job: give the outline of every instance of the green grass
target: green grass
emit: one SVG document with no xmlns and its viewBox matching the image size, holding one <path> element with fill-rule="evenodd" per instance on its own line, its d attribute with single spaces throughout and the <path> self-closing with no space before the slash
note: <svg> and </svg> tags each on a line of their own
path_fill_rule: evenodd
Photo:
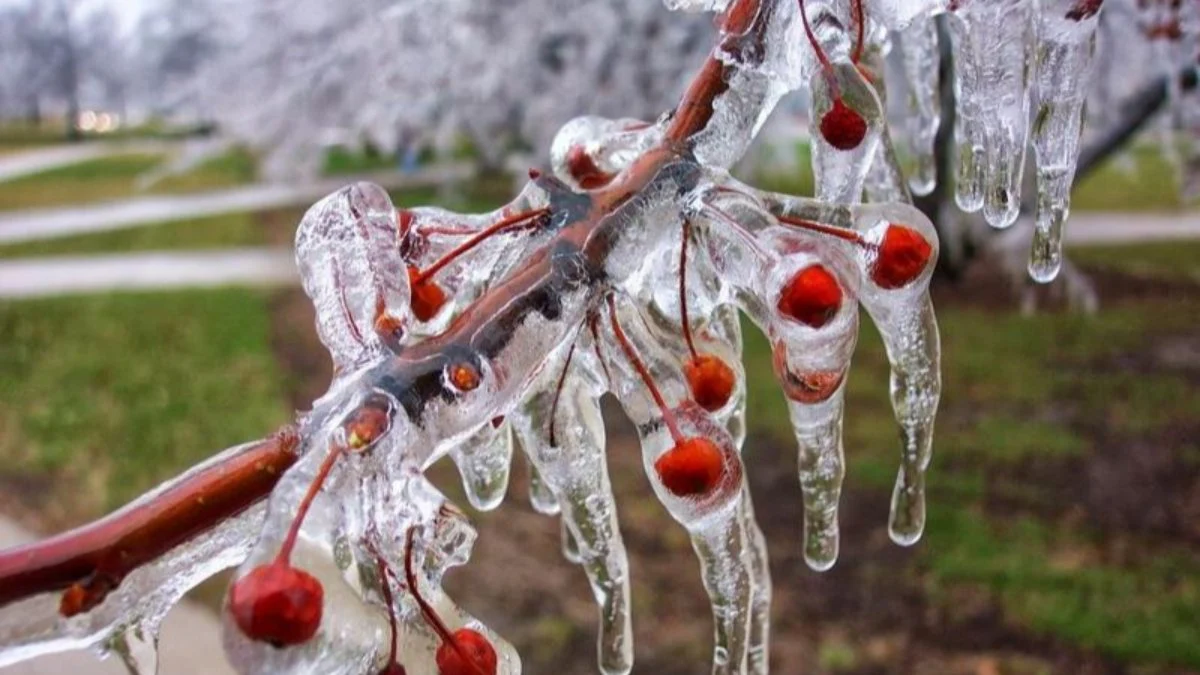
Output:
<svg viewBox="0 0 1200 675">
<path fill-rule="evenodd" d="M 1102 165 L 1076 184 L 1072 196 L 1072 209 L 1078 211 L 1151 211 L 1177 209 L 1183 206 L 1179 196 L 1178 180 L 1174 169 L 1156 146 L 1140 146 L 1132 149 L 1129 157 L 1116 157 Z"/>
<path fill-rule="evenodd" d="M 1158 242 L 1117 246 L 1071 247 L 1067 253 L 1071 260 L 1089 268 L 1116 270 L 1140 276 L 1165 278 L 1178 277 L 1200 280 L 1200 244 L 1193 242 Z"/>
<path fill-rule="evenodd" d="M 127 154 L 95 159 L 26 176 L 0 183 L 0 209 L 44 208 L 97 202 L 158 193 L 182 193 L 226 188 L 253 182 L 255 175 L 255 160 L 247 151 L 236 150 L 209 160 L 186 172 L 165 179 L 144 191 L 139 189 L 137 180 L 161 164 L 163 156 L 155 154 Z"/>
<path fill-rule="evenodd" d="M 1004 607 L 1006 619 L 1020 623 L 1036 633 L 1055 636 L 1124 661 L 1136 663 L 1160 663 L 1200 667 L 1200 627 L 1196 620 L 1200 606 L 1200 571 L 1194 558 L 1184 553 L 1159 556 L 1125 567 L 1093 560 L 1092 542 L 1072 527 L 1058 527 L 1026 518 L 1001 523 L 960 508 L 936 507 L 931 509 L 926 541 L 922 544 L 929 562 L 932 595 L 952 602 L 954 585 L 972 585 L 995 595 Z"/>
<path fill-rule="evenodd" d="M 116 507 L 163 479 L 222 448 L 267 433 L 287 418 L 288 409 L 279 384 L 282 380 L 270 348 L 266 296 L 241 288 L 185 292 L 107 295 L 0 303 L 0 373 L 6 385 L 0 388 L 0 461 L 6 475 L 60 480 L 76 517 Z"/>
<path fill-rule="evenodd" d="M 43 240 L 0 246 L 0 259 L 38 256 L 69 255 L 143 251 L 227 248 L 261 245 L 265 243 L 265 232 L 252 214 L 237 213 L 220 216 L 67 237 L 59 239 Z"/>
</svg>

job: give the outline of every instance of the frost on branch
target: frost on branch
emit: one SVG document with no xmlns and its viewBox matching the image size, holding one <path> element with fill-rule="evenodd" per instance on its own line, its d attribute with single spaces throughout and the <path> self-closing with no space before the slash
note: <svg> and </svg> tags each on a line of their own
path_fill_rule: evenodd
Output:
<svg viewBox="0 0 1200 675">
<path fill-rule="evenodd" d="M 490 213 L 467 215 L 429 207 L 397 210 L 382 189 L 365 183 L 344 188 L 311 208 L 297 229 L 297 263 L 336 371 L 330 388 L 287 434 L 229 451 L 91 528 L 0 555 L 0 663 L 81 645 L 118 651 L 139 672 L 153 672 L 157 621 L 188 588 L 223 567 L 240 565 L 222 609 L 227 655 L 241 673 L 518 674 L 521 660 L 510 645 L 459 607 L 440 590 L 445 571 L 468 561 L 476 532 L 423 474 L 443 456 L 456 462 L 471 505 L 486 510 L 501 505 L 517 443 L 536 469 L 532 500 L 539 512 L 561 518 L 565 556 L 588 576 L 598 607 L 597 663 L 602 673 L 629 673 L 633 666 L 629 567 L 606 465 L 599 397 L 614 393 L 640 437 L 644 470 L 657 498 L 691 539 L 713 609 L 713 673 L 768 673 L 772 580 L 743 465 L 747 405 L 740 316 L 746 315 L 767 337 L 796 436 L 803 519 L 795 534 L 812 569 L 828 570 L 839 556 L 838 510 L 846 465 L 842 436 L 845 388 L 863 307 L 880 331 L 891 367 L 889 390 L 900 439 L 899 467 L 888 522 L 895 543 L 914 545 L 925 529 L 925 484 L 941 387 L 939 334 L 928 288 L 940 249 L 933 225 L 909 203 L 909 192 L 931 189 L 930 139 L 939 125 L 932 17 L 946 13 L 959 63 L 958 200 L 1001 226 L 1010 223 L 1020 200 L 1021 156 L 1032 133 L 1040 185 L 1033 267 L 1048 277 L 1055 266 L 1080 128 L 1083 88 L 1068 78 L 1091 68 L 1098 0 L 833 1 L 735 0 L 675 2 L 678 9 L 718 11 L 718 40 L 674 110 L 651 121 L 587 116 L 565 123 L 551 146 L 552 173 L 535 173 L 515 199 Z M 728 175 L 786 91 L 810 88 L 817 195 L 805 197 L 761 191 Z M 915 119 L 905 136 L 888 127 L 883 112 L 888 90 L 881 58 L 889 34 L 900 34 Z M 895 145 L 906 139 L 919 169 L 906 178 Z"/>
</svg>

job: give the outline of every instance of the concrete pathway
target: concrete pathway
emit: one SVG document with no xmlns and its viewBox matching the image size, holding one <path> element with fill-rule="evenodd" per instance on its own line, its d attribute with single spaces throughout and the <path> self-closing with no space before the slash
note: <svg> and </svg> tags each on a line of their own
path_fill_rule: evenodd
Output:
<svg viewBox="0 0 1200 675">
<path fill-rule="evenodd" d="M 296 205 L 308 205 L 344 186 L 360 180 L 374 182 L 388 189 L 430 186 L 468 178 L 473 168 L 468 164 L 454 164 L 428 168 L 413 174 L 390 172 L 358 176 L 335 177 L 304 185 L 263 184 L 202 194 L 145 197 L 77 207 L 0 212 L 0 243 L 11 243 L 127 228 L 133 226 L 190 219 L 236 212 L 265 210 Z"/>
<path fill-rule="evenodd" d="M 99 256 L 68 256 L 20 259 L 0 262 L 0 298 L 24 298 L 105 291 L 162 289 L 235 285 L 266 286 L 289 285 L 299 282 L 292 252 L 284 248 L 248 248 Z"/>
<path fill-rule="evenodd" d="M 0 183 L 25 176 L 102 157 L 127 154 L 150 154 L 164 151 L 171 147 L 166 141 L 102 142 L 92 142 L 64 145 L 19 152 L 0 156 Z"/>
<path fill-rule="evenodd" d="M 175 607 L 165 620 L 160 643 L 160 674 L 165 675 L 233 675 L 234 671 L 226 662 L 220 640 L 219 623 L 212 611 L 185 600 Z M 128 671 L 115 657 L 101 661 L 91 652 L 75 651 L 41 657 L 0 669 L 0 675 L 127 675 Z M 0 517 L 0 549 L 15 545 L 34 539 L 33 535 L 7 519 Z"/>
</svg>

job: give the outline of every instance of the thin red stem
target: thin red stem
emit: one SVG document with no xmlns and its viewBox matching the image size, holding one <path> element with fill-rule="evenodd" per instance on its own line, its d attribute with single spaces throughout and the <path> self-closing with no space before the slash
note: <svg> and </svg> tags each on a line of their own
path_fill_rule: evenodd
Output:
<svg viewBox="0 0 1200 675">
<path fill-rule="evenodd" d="M 684 439 L 677 425 L 674 415 L 654 382 L 648 369 L 642 361 L 621 327 L 617 317 L 614 298 L 610 294 L 607 299 L 609 307 L 610 320 L 615 335 L 626 356 L 643 381 L 663 415 L 664 421 L 672 438 L 676 444 L 682 443 Z"/>
<path fill-rule="evenodd" d="M 341 281 L 339 267 L 335 259 L 332 267 L 334 283 L 338 290 L 340 308 L 345 317 L 352 336 L 360 346 L 365 346 L 365 341 L 353 315 L 349 307 L 345 291 L 345 287 Z"/>
<path fill-rule="evenodd" d="M 560 398 L 571 363 L 575 352 L 576 344 L 573 342 L 570 348 L 565 362 L 557 382 L 556 388 L 553 398 L 549 421 L 549 442 L 552 447 L 556 447 L 556 415 Z"/>
<path fill-rule="evenodd" d="M 418 582 L 413 565 L 414 528 L 408 528 L 406 539 L 405 562 L 405 576 L 409 590 L 425 618 L 443 641 L 451 646 L 465 662 L 469 664 L 478 675 L 488 675 L 478 663 L 467 653 L 430 604 L 424 599 L 419 590 Z"/>
<path fill-rule="evenodd" d="M 344 452 L 344 448 L 337 446 L 332 446 L 323 461 L 299 506 L 275 562 L 285 565 L 289 563 L 291 553 L 297 540 L 300 528 L 312 504 L 336 462 Z"/>
<path fill-rule="evenodd" d="M 820 63 L 827 74 L 833 70 L 832 64 L 820 45 L 811 27 L 807 14 L 804 0 L 798 0 L 799 4 L 799 9 L 801 16 L 804 29 L 807 37 L 811 44 Z"/>
<path fill-rule="evenodd" d="M 464 227 L 455 227 L 432 226 L 421 228 L 420 233 L 424 235 L 434 234 L 435 235 L 464 236 L 474 234 L 476 230 Z"/>
<path fill-rule="evenodd" d="M 368 540 L 364 540 L 366 547 L 375 558 L 380 578 L 380 591 L 387 606 L 389 620 L 390 640 L 389 659 L 388 666 L 397 665 L 398 647 L 398 630 L 395 604 L 388 577 L 395 579 L 394 574 L 385 560 L 379 553 L 375 546 Z"/>
<path fill-rule="evenodd" d="M 852 62 L 857 65 L 860 62 L 864 46 L 865 34 L 865 17 L 862 2 L 862 0 L 852 0 L 852 9 L 857 28 L 856 43 L 852 58 Z"/>
<path fill-rule="evenodd" d="M 611 381 L 611 375 L 608 370 L 607 363 L 600 349 L 600 340 L 598 328 L 598 315 L 592 314 L 589 318 L 588 322 L 590 331 L 592 336 L 592 342 L 593 350 L 604 372 L 606 380 Z"/>
<path fill-rule="evenodd" d="M 781 223 L 832 236 L 861 245 L 867 245 L 860 233 L 851 230 L 823 224 L 816 222 L 785 215 L 777 216 L 777 220 Z"/>
<path fill-rule="evenodd" d="M 681 318 L 683 334 L 688 348 L 693 359 L 698 359 L 698 354 L 694 344 L 688 315 L 686 287 L 687 265 L 687 252 L 690 235 L 690 221 L 684 217 L 682 225 L 682 235 L 680 259 L 679 288 Z"/>
<path fill-rule="evenodd" d="M 524 223 L 532 219 L 548 214 L 549 208 L 541 208 L 507 217 L 481 231 L 449 252 L 429 267 L 419 273 L 413 281 L 413 285 L 423 283 L 456 259 L 490 237 L 507 229 Z"/>
</svg>

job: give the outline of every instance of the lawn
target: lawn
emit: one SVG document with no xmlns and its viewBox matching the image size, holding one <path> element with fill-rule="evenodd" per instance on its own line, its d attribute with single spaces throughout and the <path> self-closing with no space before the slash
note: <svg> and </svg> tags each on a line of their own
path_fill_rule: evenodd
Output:
<svg viewBox="0 0 1200 675">
<path fill-rule="evenodd" d="M 0 210 L 53 207 L 84 204 L 154 194 L 183 193 L 217 189 L 242 185 L 253 181 L 255 177 L 255 160 L 246 151 L 236 150 L 208 160 L 186 172 L 165 179 L 145 190 L 140 189 L 138 180 L 165 161 L 163 155 L 142 153 L 124 154 L 100 158 L 21 177 L 0 183 Z"/>
<path fill-rule="evenodd" d="M 222 289 L 187 292 L 105 295 L 0 303 L 0 371 L 4 384 L 0 389 L 0 473 L 8 495 L 22 497 L 41 525 L 55 527 L 102 513 L 122 504 L 163 479 L 222 448 L 264 435 L 289 418 L 279 367 L 272 357 L 266 295 L 252 290 Z"/>
</svg>

